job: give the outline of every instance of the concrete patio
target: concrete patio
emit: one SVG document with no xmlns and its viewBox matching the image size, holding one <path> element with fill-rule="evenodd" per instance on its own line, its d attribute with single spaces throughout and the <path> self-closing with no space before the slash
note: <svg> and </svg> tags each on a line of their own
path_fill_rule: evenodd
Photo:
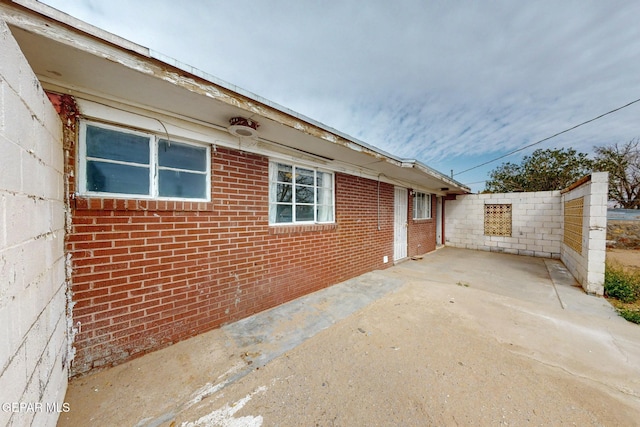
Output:
<svg viewBox="0 0 640 427">
<path fill-rule="evenodd" d="M 621 319 L 605 299 L 586 295 L 558 260 L 544 259 L 444 247 L 420 260 L 410 260 L 383 271 L 372 272 L 108 370 L 71 381 L 66 399 L 72 411 L 60 415 L 59 426 L 97 425 L 168 426 L 183 425 L 454 425 L 519 424 L 636 425 L 640 417 L 640 328 Z"/>
</svg>

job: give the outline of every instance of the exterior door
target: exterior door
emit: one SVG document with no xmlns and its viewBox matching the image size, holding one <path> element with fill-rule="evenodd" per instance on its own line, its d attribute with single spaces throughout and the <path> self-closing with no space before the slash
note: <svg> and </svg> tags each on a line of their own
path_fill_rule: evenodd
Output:
<svg viewBox="0 0 640 427">
<path fill-rule="evenodd" d="M 436 245 L 444 245 L 443 238 L 443 215 L 442 217 L 443 209 L 443 199 L 441 196 L 437 196 L 436 211 Z"/>
<path fill-rule="evenodd" d="M 406 188 L 399 187 L 395 187 L 395 197 L 394 220 L 394 261 L 397 261 L 407 257 L 407 235 L 408 197 L 408 193 Z"/>
</svg>

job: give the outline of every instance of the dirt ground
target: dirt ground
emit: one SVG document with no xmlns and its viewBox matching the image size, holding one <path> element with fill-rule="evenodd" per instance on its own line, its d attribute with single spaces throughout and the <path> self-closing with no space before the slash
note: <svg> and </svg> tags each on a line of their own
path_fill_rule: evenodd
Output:
<svg viewBox="0 0 640 427">
<path fill-rule="evenodd" d="M 309 426 L 353 426 L 376 425 L 434 426 L 455 425 L 592 425 L 631 426 L 640 423 L 640 407 L 617 399 L 595 384 L 556 367 L 540 363 L 533 355 L 509 342 L 499 342 L 491 338 L 469 318 L 460 317 L 447 295 L 441 294 L 434 298 L 417 284 L 376 303 L 236 383 L 221 396 L 186 411 L 176 420 L 188 426 L 224 425 Z M 240 424 L 224 424 L 232 415 Z"/>
<path fill-rule="evenodd" d="M 423 264 L 414 263 L 397 266 L 382 274 L 406 277 L 410 280 L 394 291 L 321 332 L 263 366 L 251 365 L 252 355 L 244 352 L 219 329 L 103 372 L 72 381 L 67 395 L 72 411 L 60 416 L 59 426 L 109 425 L 156 426 L 368 426 L 529 425 L 640 426 L 640 330 L 616 317 L 595 319 L 581 312 L 569 312 L 557 306 L 539 307 L 541 303 L 488 292 L 479 287 L 477 274 L 463 275 L 486 266 L 489 278 L 497 268 L 481 260 L 465 260 L 439 278 L 426 276 L 421 266 L 430 262 L 426 258 Z M 526 279 L 527 270 L 521 268 L 517 273 L 521 280 L 547 280 L 537 269 Z M 601 330 L 594 325 L 611 322 Z"/>
<path fill-rule="evenodd" d="M 631 270 L 640 271 L 640 249 L 607 249 L 606 257 L 608 262 L 621 265 L 626 269 Z"/>
</svg>

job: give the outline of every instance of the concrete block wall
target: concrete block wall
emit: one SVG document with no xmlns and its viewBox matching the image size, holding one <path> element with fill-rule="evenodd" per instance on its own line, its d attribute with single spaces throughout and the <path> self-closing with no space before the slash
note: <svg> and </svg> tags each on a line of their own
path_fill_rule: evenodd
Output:
<svg viewBox="0 0 640 427">
<path fill-rule="evenodd" d="M 68 359 L 64 241 L 64 220 L 62 126 L 60 120 L 4 22 L 0 20 L 0 335 L 0 425 L 22 425 L 55 426 L 60 411 L 67 409 L 63 404 L 68 378 Z"/>
<path fill-rule="evenodd" d="M 560 191 L 548 191 L 546 192 L 479 194 L 456 196 L 455 200 L 446 200 L 445 227 L 446 232 L 445 239 L 446 245 L 470 249 L 549 258 L 560 258 L 562 235 L 562 209 Z M 512 204 L 512 236 L 484 236 L 484 208 L 485 204 Z"/>
<path fill-rule="evenodd" d="M 591 178 L 581 185 L 562 194 L 562 203 L 584 196 L 582 242 L 582 251 L 579 253 L 562 243 L 561 252 L 561 260 L 587 293 L 598 295 L 604 295 L 604 278 L 606 251 L 607 225 L 608 179 L 608 173 L 604 172 L 591 174 Z"/>
</svg>

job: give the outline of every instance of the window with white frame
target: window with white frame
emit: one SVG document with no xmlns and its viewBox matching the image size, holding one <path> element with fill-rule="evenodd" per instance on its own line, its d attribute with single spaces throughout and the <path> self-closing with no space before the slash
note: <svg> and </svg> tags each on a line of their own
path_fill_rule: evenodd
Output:
<svg viewBox="0 0 640 427">
<path fill-rule="evenodd" d="M 84 194 L 130 196 L 146 198 L 200 200 L 208 200 L 210 184 L 210 152 L 208 146 L 170 140 L 161 136 L 114 126 L 82 121 L 80 133 L 79 184 L 80 192 Z"/>
<path fill-rule="evenodd" d="M 431 194 L 428 194 L 419 192 L 415 192 L 413 198 L 413 219 L 431 219 Z"/>
<path fill-rule="evenodd" d="M 329 223 L 334 221 L 334 177 L 333 173 L 322 171 L 309 167 L 276 162 L 271 162 L 269 166 L 269 223 L 274 224 L 301 223 Z"/>
</svg>

